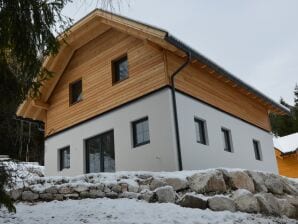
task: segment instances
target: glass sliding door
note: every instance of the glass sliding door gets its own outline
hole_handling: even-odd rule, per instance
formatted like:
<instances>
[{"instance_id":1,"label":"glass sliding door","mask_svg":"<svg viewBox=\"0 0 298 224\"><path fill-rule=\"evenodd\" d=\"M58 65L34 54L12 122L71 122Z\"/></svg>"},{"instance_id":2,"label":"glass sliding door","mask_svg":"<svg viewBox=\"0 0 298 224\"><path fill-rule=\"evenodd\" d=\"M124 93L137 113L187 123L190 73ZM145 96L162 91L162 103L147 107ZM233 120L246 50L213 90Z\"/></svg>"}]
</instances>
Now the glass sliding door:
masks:
<instances>
[{"instance_id":1,"label":"glass sliding door","mask_svg":"<svg viewBox=\"0 0 298 224\"><path fill-rule=\"evenodd\" d=\"M113 131L109 131L86 140L85 142L86 146L86 173L108 172L114 172L115 170L115 163L114 142L114 135Z\"/></svg>"}]
</instances>

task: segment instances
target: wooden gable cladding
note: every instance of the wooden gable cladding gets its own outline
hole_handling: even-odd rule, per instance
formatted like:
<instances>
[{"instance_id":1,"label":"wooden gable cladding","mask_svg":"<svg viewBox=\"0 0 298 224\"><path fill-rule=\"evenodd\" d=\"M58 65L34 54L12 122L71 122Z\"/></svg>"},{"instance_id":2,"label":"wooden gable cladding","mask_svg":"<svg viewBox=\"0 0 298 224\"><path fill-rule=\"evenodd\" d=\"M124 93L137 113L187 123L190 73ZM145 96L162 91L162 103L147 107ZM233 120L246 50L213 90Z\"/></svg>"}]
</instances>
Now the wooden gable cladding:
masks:
<instances>
[{"instance_id":1,"label":"wooden gable cladding","mask_svg":"<svg viewBox=\"0 0 298 224\"><path fill-rule=\"evenodd\" d=\"M275 149L275 153L278 167L279 173L281 175L290 177L294 178L298 178L298 154L296 153L291 154L287 155L282 155L282 154L279 150Z\"/></svg>"},{"instance_id":2,"label":"wooden gable cladding","mask_svg":"<svg viewBox=\"0 0 298 224\"><path fill-rule=\"evenodd\" d=\"M177 89L211 105L233 115L251 123L263 129L270 131L271 129L268 117L268 110L256 100L249 97L234 86L230 83L219 79L215 76L214 72L208 70L207 66L195 62L190 64L177 75L175 83ZM186 59L181 58L171 53L167 52L167 57L168 77L170 82L169 75L183 63Z\"/></svg>"},{"instance_id":3,"label":"wooden gable cladding","mask_svg":"<svg viewBox=\"0 0 298 224\"><path fill-rule=\"evenodd\" d=\"M105 32L77 50L73 55L67 67L61 77L48 101L50 106L47 111L46 126L46 135L52 134L56 132L64 129L132 100L161 87L167 84L167 78L164 71L163 51L157 49L151 46L142 40L136 38L114 29L110 29ZM116 58L127 53L128 58L129 78L119 83L113 85L112 80L112 73L111 62ZM82 78L83 92L83 100L75 105L69 106L69 83Z\"/></svg>"}]
</instances>

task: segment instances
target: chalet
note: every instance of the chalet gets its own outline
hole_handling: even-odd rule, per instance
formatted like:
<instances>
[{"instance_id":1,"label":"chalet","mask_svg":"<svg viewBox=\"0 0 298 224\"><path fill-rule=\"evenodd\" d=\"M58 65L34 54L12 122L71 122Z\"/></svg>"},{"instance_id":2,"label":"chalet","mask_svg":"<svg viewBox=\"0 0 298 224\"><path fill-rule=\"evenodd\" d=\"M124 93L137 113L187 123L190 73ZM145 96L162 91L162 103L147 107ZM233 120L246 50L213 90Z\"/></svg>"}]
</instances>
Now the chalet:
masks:
<instances>
[{"instance_id":1,"label":"chalet","mask_svg":"<svg viewBox=\"0 0 298 224\"><path fill-rule=\"evenodd\" d=\"M268 171L278 173L274 152L268 113L284 114L289 113L286 109L220 67L165 31L130 19L97 9L92 12L72 26L65 40L59 39L62 45L58 54L45 59L44 67L55 73L54 77L44 83L40 91L42 96L38 99L28 99L21 104L17 112L17 116L43 121L45 125L45 166L47 175L74 175L92 172L109 172L127 170L167 171L186 170L219 167L243 168Z\"/></svg>"},{"instance_id":2,"label":"chalet","mask_svg":"<svg viewBox=\"0 0 298 224\"><path fill-rule=\"evenodd\" d=\"M294 178L298 178L298 132L293 134L292 134L282 137L280 137L274 138L274 146L276 158L278 166L279 174L285 176L291 177Z\"/></svg>"}]
</instances>

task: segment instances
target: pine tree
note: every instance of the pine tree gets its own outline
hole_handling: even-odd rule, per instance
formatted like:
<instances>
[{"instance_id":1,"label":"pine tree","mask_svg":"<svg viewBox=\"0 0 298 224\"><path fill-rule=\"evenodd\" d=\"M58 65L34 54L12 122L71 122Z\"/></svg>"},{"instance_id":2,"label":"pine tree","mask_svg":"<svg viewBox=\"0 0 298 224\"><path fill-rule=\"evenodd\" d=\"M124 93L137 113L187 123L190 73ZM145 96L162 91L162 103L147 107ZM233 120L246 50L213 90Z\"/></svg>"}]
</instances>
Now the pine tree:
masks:
<instances>
[{"instance_id":1,"label":"pine tree","mask_svg":"<svg viewBox=\"0 0 298 224\"><path fill-rule=\"evenodd\" d=\"M16 210L13 204L13 202L12 200L6 192L5 190L5 186L7 185L9 180L9 176L6 171L4 166L1 163L0 166L0 209L3 205L7 208L9 212L16 212Z\"/></svg>"}]
</instances>

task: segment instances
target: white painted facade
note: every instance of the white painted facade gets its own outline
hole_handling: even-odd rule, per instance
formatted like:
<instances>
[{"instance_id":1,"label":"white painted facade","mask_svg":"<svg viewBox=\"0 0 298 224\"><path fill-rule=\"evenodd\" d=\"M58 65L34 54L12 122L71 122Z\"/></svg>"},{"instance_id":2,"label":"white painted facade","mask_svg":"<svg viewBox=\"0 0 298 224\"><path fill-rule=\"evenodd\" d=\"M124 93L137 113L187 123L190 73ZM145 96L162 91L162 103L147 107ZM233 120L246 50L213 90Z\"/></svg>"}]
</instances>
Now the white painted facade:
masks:
<instances>
[{"instance_id":1,"label":"white painted facade","mask_svg":"<svg viewBox=\"0 0 298 224\"><path fill-rule=\"evenodd\" d=\"M76 175L85 173L85 144L84 140L110 130L114 130L115 160L116 171L130 171L134 170L141 171L169 171L178 170L178 161L174 127L171 93L170 88L166 88L127 105L62 132L47 139L45 143L45 166L47 175ZM183 169L188 170L222 167L239 168L267 171L277 173L277 167L275 159L272 140L272 136L268 133L247 123L191 98L177 92L177 102L179 126L182 154ZM132 122L144 117L148 117L149 121L150 143L134 148L132 138ZM197 143L194 122L194 116L205 120L207 125L208 144L204 145ZM59 171L59 155L58 150L66 146L70 146L70 168ZM223 143L221 127L231 129L233 149L232 153L223 150ZM257 161L255 158L252 139L256 139L260 142L262 154L262 161Z\"/></svg>"}]
</instances>

